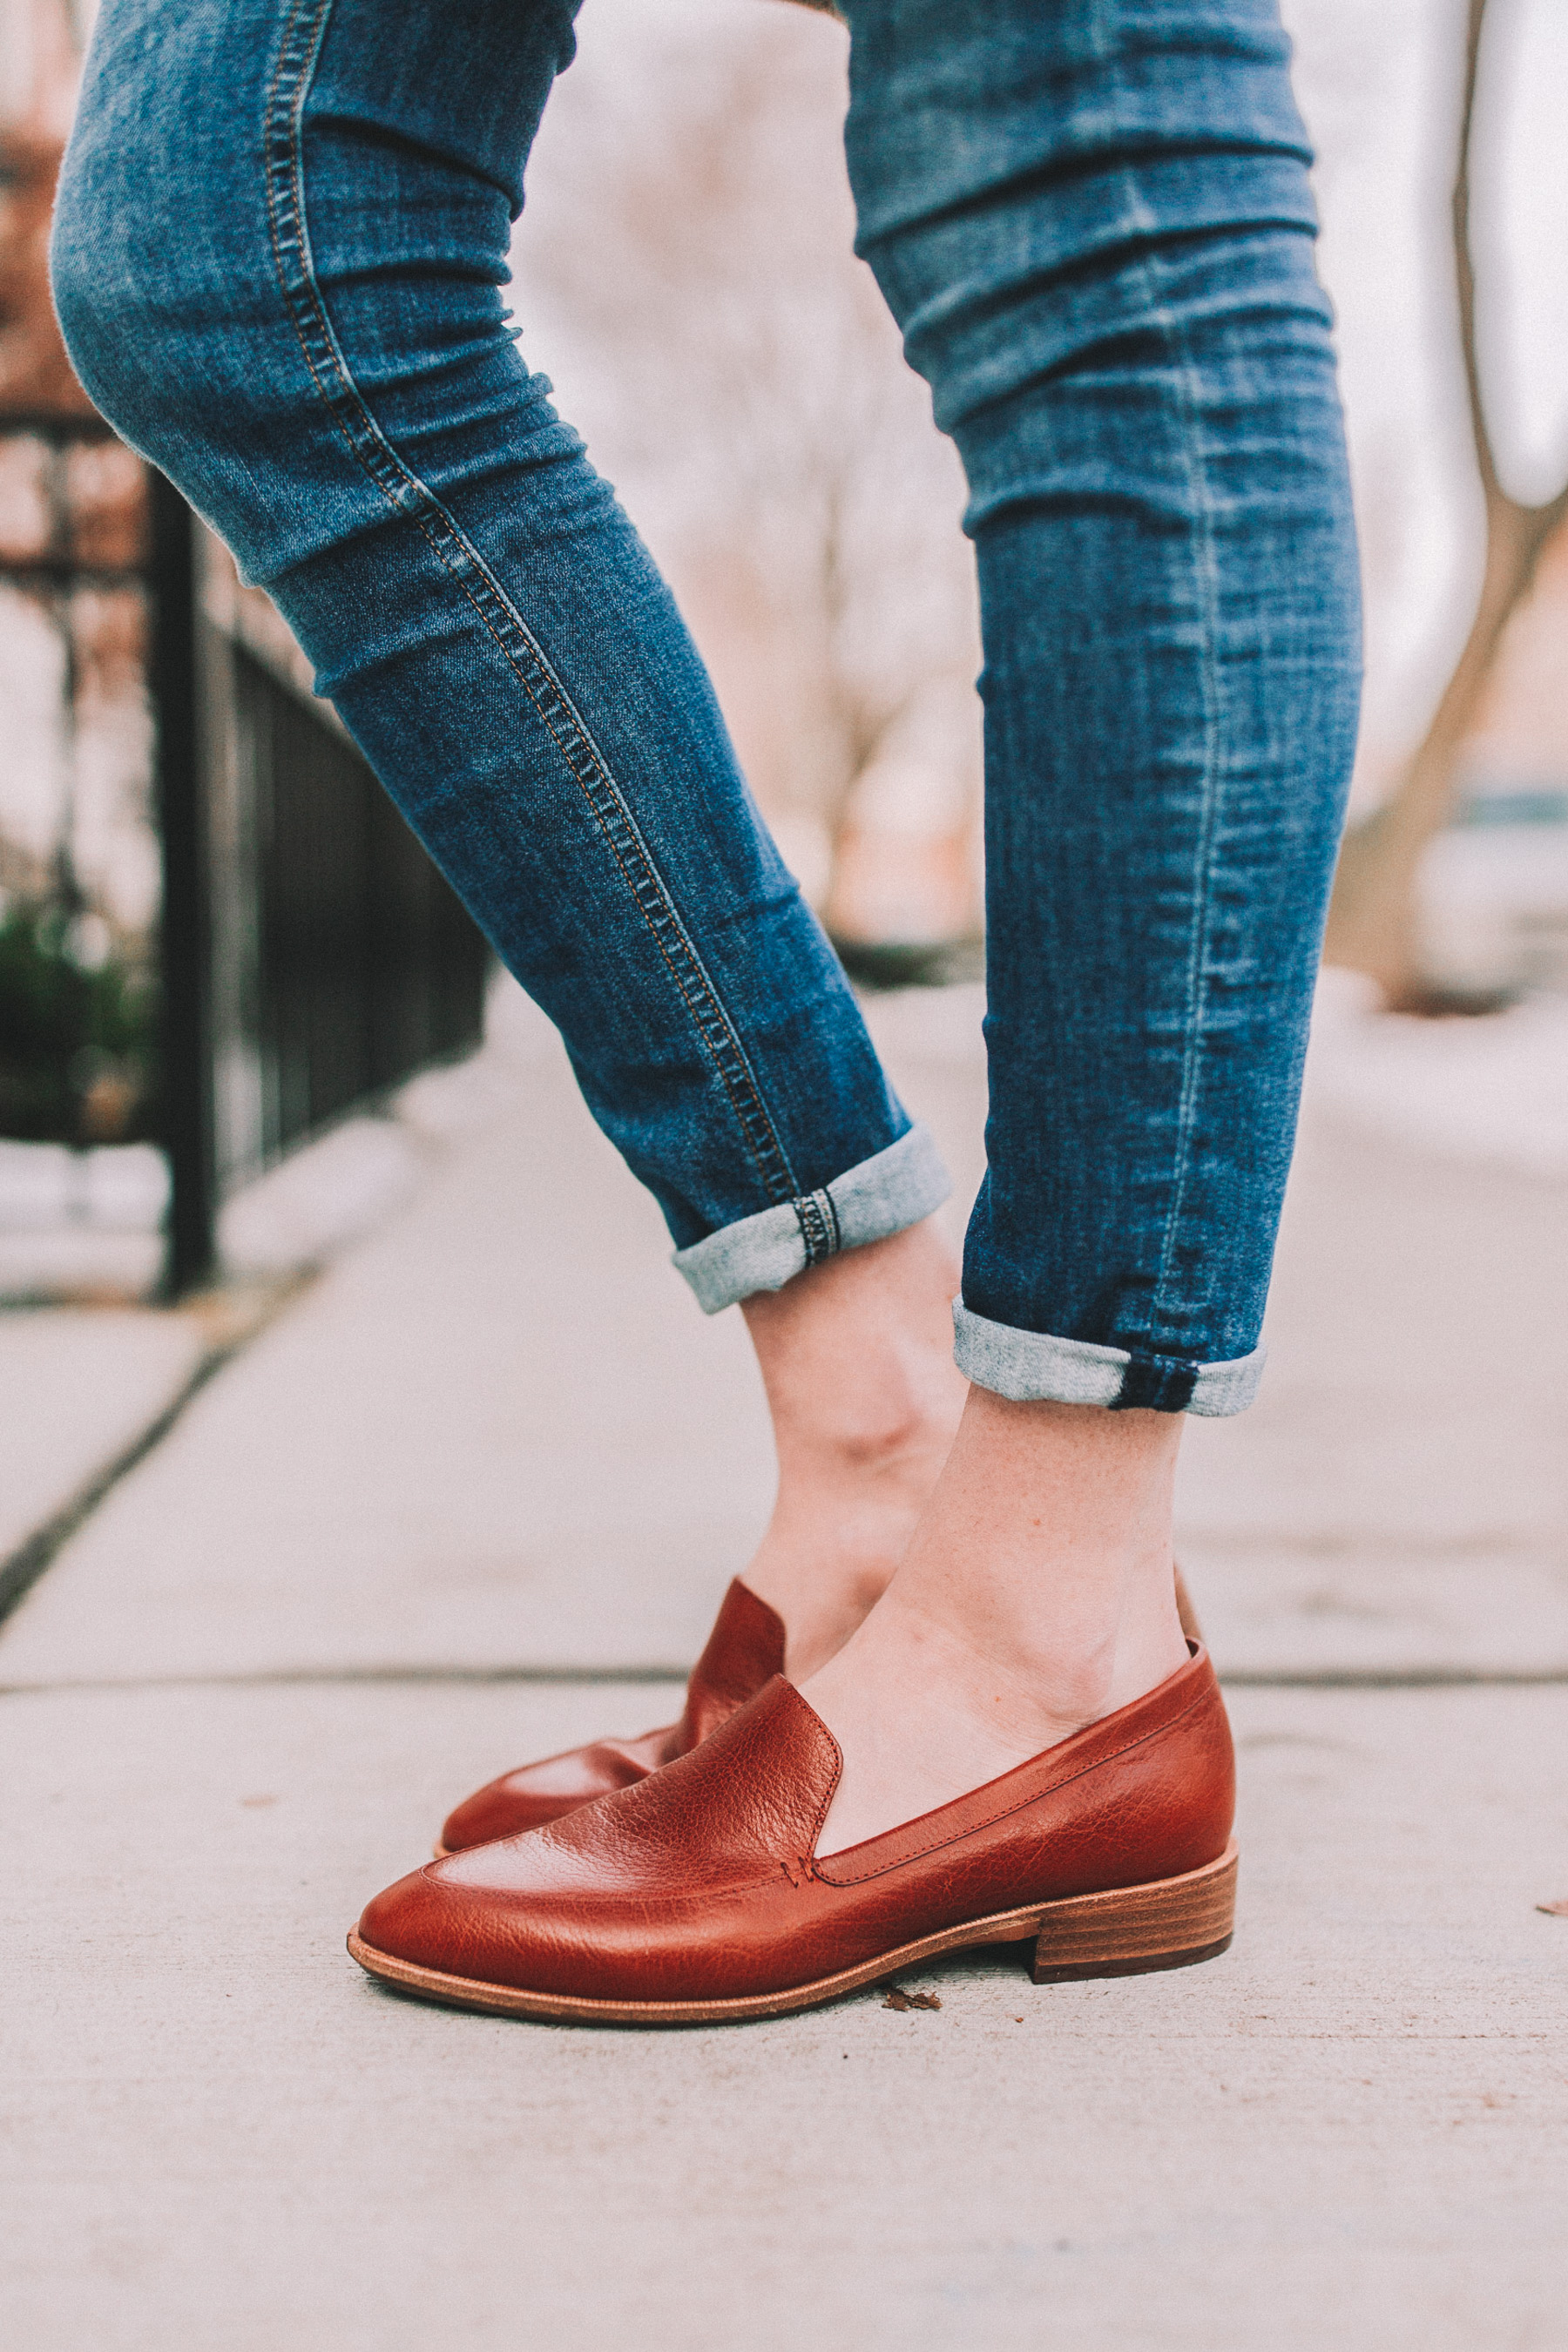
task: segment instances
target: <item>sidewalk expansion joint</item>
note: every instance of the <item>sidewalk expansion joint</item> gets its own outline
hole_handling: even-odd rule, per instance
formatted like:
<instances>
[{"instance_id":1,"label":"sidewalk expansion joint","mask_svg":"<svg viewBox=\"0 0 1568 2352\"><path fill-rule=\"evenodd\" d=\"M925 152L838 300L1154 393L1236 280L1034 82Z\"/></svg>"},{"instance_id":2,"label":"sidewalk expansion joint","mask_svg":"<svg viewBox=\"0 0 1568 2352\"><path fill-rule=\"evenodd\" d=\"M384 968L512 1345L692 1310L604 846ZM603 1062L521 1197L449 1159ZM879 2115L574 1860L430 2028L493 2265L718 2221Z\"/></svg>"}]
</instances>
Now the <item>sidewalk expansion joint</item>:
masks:
<instances>
[{"instance_id":1,"label":"sidewalk expansion joint","mask_svg":"<svg viewBox=\"0 0 1568 2352\"><path fill-rule=\"evenodd\" d=\"M184 1383L152 1420L0 1563L0 1625L11 1614L112 1490L166 1438L197 1394L314 1279L311 1270L273 1281L219 1287L186 1299L179 1310L195 1319L205 1339L202 1352Z\"/></svg>"},{"instance_id":2,"label":"sidewalk expansion joint","mask_svg":"<svg viewBox=\"0 0 1568 2352\"><path fill-rule=\"evenodd\" d=\"M690 1669L668 1664L595 1666L400 1666L287 1668L124 1677L86 1677L0 1685L0 1699L68 1693L184 1689L324 1686L437 1686L523 1685L591 1688L601 1685L685 1685Z\"/></svg>"},{"instance_id":3,"label":"sidewalk expansion joint","mask_svg":"<svg viewBox=\"0 0 1568 2352\"><path fill-rule=\"evenodd\" d=\"M0 1685L0 1699L62 1694L226 1688L520 1685L576 1687L684 1685L689 1669L670 1664L502 1666L437 1666L306 1667L120 1677L80 1677ZM1568 1687L1568 1666L1538 1670L1447 1668L1312 1670L1242 1670L1218 1676L1223 1685L1233 1688L1383 1692L1475 1688Z\"/></svg>"},{"instance_id":4,"label":"sidewalk expansion joint","mask_svg":"<svg viewBox=\"0 0 1568 2352\"><path fill-rule=\"evenodd\" d=\"M1234 1688L1356 1690L1409 1690L1474 1687L1530 1687L1568 1685L1568 1664L1518 1669L1436 1665L1402 1668L1242 1669L1217 1673L1222 1685Z\"/></svg>"}]
</instances>

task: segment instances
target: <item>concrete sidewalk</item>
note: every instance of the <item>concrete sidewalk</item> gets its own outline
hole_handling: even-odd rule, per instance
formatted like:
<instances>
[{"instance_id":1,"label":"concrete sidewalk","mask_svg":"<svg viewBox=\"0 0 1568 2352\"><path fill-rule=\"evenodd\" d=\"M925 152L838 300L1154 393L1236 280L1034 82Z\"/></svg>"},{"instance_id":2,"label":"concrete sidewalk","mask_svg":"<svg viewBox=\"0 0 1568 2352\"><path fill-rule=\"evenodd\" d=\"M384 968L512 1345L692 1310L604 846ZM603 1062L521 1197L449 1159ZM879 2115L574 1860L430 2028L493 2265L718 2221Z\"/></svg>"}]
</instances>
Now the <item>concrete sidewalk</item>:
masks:
<instances>
[{"instance_id":1,"label":"concrete sidewalk","mask_svg":"<svg viewBox=\"0 0 1568 2352\"><path fill-rule=\"evenodd\" d=\"M1183 1544L1231 1696L1243 1763L1244 1908L1233 1953L1180 1976L1037 1990L1006 1952L931 1969L941 2011L890 2012L873 1992L800 2021L669 2034L576 2033L416 2008L361 1979L341 1941L363 1896L421 1853L452 1796L527 1753L658 1720L768 1504L766 1426L737 1317L704 1323L668 1271L661 1225L584 1117L550 1035L515 1007L490 1059L493 1097L392 1222L351 1250L194 1401L171 1435L113 1491L0 1634L6 2000L0 2034L0 2303L28 2347L426 2352L426 2347L1550 2347L1562 2343L1568 2243L1568 1922L1534 1907L1568 1893L1568 1445L1559 1356L1568 1291L1562 1179L1411 1150L1320 1097L1309 1115L1281 1256L1264 1402L1242 1421L1193 1429ZM968 994L884 1003L876 1016L907 1098L937 1124L967 1187L979 1176L983 1087Z\"/></svg>"}]
</instances>

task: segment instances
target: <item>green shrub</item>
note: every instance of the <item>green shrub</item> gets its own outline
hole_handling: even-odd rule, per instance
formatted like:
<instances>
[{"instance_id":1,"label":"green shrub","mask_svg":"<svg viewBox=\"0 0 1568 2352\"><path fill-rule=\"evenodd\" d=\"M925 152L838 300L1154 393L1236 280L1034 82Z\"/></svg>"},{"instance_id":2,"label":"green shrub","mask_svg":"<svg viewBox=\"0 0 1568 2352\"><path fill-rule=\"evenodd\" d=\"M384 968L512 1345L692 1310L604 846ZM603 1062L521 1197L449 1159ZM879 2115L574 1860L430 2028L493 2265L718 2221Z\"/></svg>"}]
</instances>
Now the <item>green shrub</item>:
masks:
<instances>
[{"instance_id":1,"label":"green shrub","mask_svg":"<svg viewBox=\"0 0 1568 2352\"><path fill-rule=\"evenodd\" d=\"M79 1145L142 1139L155 1134L157 1124L157 1012L155 986L117 947L101 919L76 914L54 901L14 900L0 912L0 1137Z\"/></svg>"}]
</instances>

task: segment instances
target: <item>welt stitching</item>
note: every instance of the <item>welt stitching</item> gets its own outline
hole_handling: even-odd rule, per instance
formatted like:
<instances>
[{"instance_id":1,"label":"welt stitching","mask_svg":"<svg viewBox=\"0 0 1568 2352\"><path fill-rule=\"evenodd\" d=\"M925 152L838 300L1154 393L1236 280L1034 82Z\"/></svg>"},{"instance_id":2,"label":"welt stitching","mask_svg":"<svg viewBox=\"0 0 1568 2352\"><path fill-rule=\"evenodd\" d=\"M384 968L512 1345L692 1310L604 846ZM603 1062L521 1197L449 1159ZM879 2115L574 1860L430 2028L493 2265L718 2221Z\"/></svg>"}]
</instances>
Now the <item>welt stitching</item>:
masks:
<instances>
[{"instance_id":1,"label":"welt stitching","mask_svg":"<svg viewBox=\"0 0 1568 2352\"><path fill-rule=\"evenodd\" d=\"M1079 1766L1078 1769L950 1835L934 1839L927 1845L900 1855L898 1860L850 1876L835 1878L819 1867L818 1874L829 1885L849 1886L866 1883L967 1838L1072 1785L1076 1780L1097 1770L1153 1739L1176 1730L1194 1708L1212 1702L1215 1693L1207 1690L1196 1695L1177 1716L1125 1742L1121 1747Z\"/></svg>"},{"instance_id":2,"label":"welt stitching","mask_svg":"<svg viewBox=\"0 0 1568 2352\"><path fill-rule=\"evenodd\" d=\"M613 774L542 649L450 513L381 436L337 348L305 245L300 105L283 101L290 85L301 103L331 11L331 0L318 0L308 40L297 40L308 0L294 0L268 95L266 173L269 238L279 279L311 381L356 461L397 514L414 522L506 660L584 798L720 1076L758 1174L775 1202L799 1202L797 1182L748 1058ZM292 215L286 241L280 218L285 192ZM297 283L285 258L285 241L297 254Z\"/></svg>"}]
</instances>

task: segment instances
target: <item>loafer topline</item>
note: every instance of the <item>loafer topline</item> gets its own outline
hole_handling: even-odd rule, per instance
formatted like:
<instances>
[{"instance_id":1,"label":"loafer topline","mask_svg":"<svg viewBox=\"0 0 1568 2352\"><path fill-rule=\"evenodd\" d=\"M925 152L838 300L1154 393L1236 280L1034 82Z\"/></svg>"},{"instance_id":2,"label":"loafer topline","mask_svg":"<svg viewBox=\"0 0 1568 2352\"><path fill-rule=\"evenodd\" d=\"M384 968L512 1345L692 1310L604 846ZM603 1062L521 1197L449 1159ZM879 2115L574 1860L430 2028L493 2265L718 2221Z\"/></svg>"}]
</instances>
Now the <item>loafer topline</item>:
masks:
<instances>
[{"instance_id":1,"label":"loafer topline","mask_svg":"<svg viewBox=\"0 0 1568 2352\"><path fill-rule=\"evenodd\" d=\"M1188 1663L1152 1692L977 1790L864 1843L819 1859L814 1851L842 1768L835 1738L795 1686L777 1676L697 1748L634 1784L542 1828L426 1864L374 1898L348 1939L351 1955L373 1975L422 1998L489 2011L583 2022L647 2025L758 2019L823 2003L885 1974L960 1948L1032 1938L1035 1981L1134 1973L1207 1960L1229 1945L1235 1917L1234 1759L1226 1712L1206 1653L1194 1644Z\"/></svg>"},{"instance_id":2,"label":"loafer topline","mask_svg":"<svg viewBox=\"0 0 1568 2352\"><path fill-rule=\"evenodd\" d=\"M603 1740L527 1765L486 1784L455 1809L447 1821L436 1848L437 1858L545 1825L597 1799L634 1784L694 1748L784 1668L785 1626L775 1612L737 1578L731 1583L704 1651L689 1678L680 1721L629 1740ZM1201 1631L1179 1568L1175 1571L1176 1601L1182 1627L1188 1639L1201 1643Z\"/></svg>"}]
</instances>

